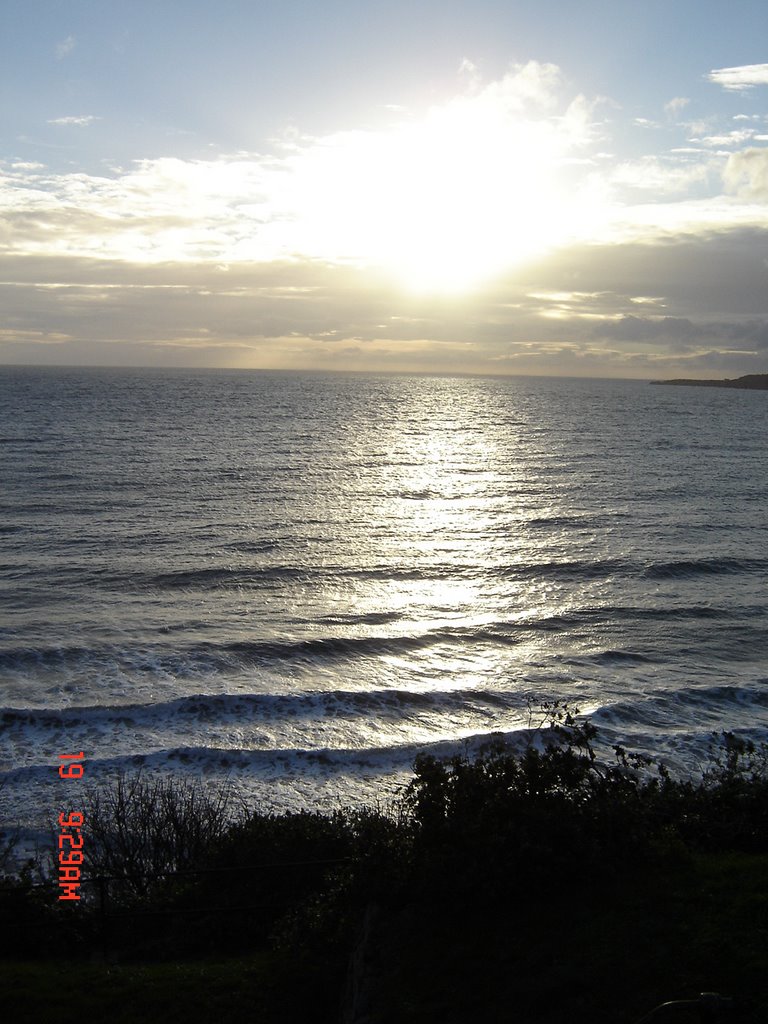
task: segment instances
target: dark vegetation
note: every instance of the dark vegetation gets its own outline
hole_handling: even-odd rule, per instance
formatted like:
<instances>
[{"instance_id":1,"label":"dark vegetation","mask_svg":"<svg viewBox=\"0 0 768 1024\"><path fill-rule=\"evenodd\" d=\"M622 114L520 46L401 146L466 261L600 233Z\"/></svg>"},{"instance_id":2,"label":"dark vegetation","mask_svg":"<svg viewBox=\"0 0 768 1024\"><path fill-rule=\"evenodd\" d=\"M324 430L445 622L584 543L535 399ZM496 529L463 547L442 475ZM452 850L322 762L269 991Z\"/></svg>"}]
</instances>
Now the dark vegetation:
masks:
<instances>
[{"instance_id":1,"label":"dark vegetation","mask_svg":"<svg viewBox=\"0 0 768 1024\"><path fill-rule=\"evenodd\" d=\"M268 814L243 807L230 792L143 777L121 778L111 790L92 791L87 803L83 900L59 903L51 886L35 886L43 865L28 865L19 879L6 876L0 902L8 926L0 933L4 962L0 1007L12 1021L214 1021L220 1018L273 1022L442 1022L632 1022L666 999L687 999L714 989L736 998L733 1020L765 1021L768 1006L768 766L765 751L726 733L719 738L702 779L679 780L618 750L611 766L595 757L593 729L553 703L527 749L516 754L499 741L475 757L419 758L407 794L393 810L340 810L332 814ZM660 1019L698 1020L696 1013L670 1013Z\"/></svg>"},{"instance_id":2,"label":"dark vegetation","mask_svg":"<svg viewBox=\"0 0 768 1024\"><path fill-rule=\"evenodd\" d=\"M652 381L652 384L685 386L714 387L755 390L768 390L768 374L750 374L734 379L676 379Z\"/></svg>"}]
</instances>

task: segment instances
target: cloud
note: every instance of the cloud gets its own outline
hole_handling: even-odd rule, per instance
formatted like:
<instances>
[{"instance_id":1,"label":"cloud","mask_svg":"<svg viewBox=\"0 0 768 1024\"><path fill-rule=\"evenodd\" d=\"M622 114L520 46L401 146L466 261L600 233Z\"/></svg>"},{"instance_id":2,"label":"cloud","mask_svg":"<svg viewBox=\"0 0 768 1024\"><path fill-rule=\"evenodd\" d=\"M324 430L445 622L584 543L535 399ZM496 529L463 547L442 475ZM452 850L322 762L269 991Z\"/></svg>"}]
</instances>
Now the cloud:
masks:
<instances>
[{"instance_id":1,"label":"cloud","mask_svg":"<svg viewBox=\"0 0 768 1024\"><path fill-rule=\"evenodd\" d=\"M400 109L385 130L340 131L317 137L288 134L268 152L238 152L203 159L147 158L100 173L56 172L34 161L10 160L0 167L0 361L427 370L662 376L764 371L768 345L765 201L768 197L768 149L756 148L752 122L731 120L699 126L709 145L728 144L729 153L693 146L623 162L605 156L613 148L599 102L577 94L554 65L530 62L486 83L475 66L465 66L458 95L419 114ZM88 127L96 117L56 118L58 126ZM666 106L670 117L686 105L678 97ZM471 288L462 290L463 275L477 272ZM420 277L434 280L423 290L412 285Z\"/></svg>"},{"instance_id":2,"label":"cloud","mask_svg":"<svg viewBox=\"0 0 768 1024\"><path fill-rule=\"evenodd\" d=\"M685 97L675 97L664 105L664 110L667 116L671 119L676 119L682 111L691 101Z\"/></svg>"},{"instance_id":3,"label":"cloud","mask_svg":"<svg viewBox=\"0 0 768 1024\"><path fill-rule=\"evenodd\" d=\"M693 342L699 341L704 333L711 333L710 329L705 329L700 325L694 324L689 318L663 317L639 317L632 315L625 315L613 321L596 325L594 331L595 337L608 338L616 342L651 344L658 345L661 341L667 348L678 352L688 350Z\"/></svg>"},{"instance_id":4,"label":"cloud","mask_svg":"<svg viewBox=\"0 0 768 1024\"><path fill-rule=\"evenodd\" d=\"M409 294L363 268L311 259L232 264L218 270L208 261L152 264L45 254L0 257L0 302L5 314L0 346L3 361L97 362L132 364L381 369L590 374L629 376L735 375L764 371L768 345L764 297L768 274L764 260L768 231L723 232L666 244L578 245L509 274L462 300Z\"/></svg>"},{"instance_id":5,"label":"cloud","mask_svg":"<svg viewBox=\"0 0 768 1024\"><path fill-rule=\"evenodd\" d=\"M77 45L76 37L70 35L58 42L55 49L57 59L61 60L70 55Z\"/></svg>"},{"instance_id":6,"label":"cloud","mask_svg":"<svg viewBox=\"0 0 768 1024\"><path fill-rule=\"evenodd\" d=\"M706 164L698 163L690 164L676 160L665 160L655 156L646 156L631 162L620 163L610 174L609 179L613 184L644 192L652 193L657 196L671 195L688 193L693 186L701 184L707 180L709 170Z\"/></svg>"},{"instance_id":7,"label":"cloud","mask_svg":"<svg viewBox=\"0 0 768 1024\"><path fill-rule=\"evenodd\" d=\"M593 103L567 89L557 66L532 62L511 67L500 79L471 87L420 116L404 115L386 130L341 131L317 138L293 137L268 154L241 153L200 160L168 158L142 160L103 176L80 174L33 174L7 182L1 199L11 215L6 244L38 250L43 245L76 255L156 261L210 259L218 262L279 259L296 255L386 267L412 282L430 272L443 287L460 286L469 275L477 279L548 245L571 229L570 218L586 219L587 205L573 202L593 163L588 159L594 136ZM97 119L90 115L60 117L51 124L85 128Z\"/></svg>"},{"instance_id":8,"label":"cloud","mask_svg":"<svg viewBox=\"0 0 768 1024\"><path fill-rule=\"evenodd\" d=\"M63 126L70 126L85 127L89 126L100 118L93 115L81 115L77 116L67 116L49 120L48 123Z\"/></svg>"},{"instance_id":9,"label":"cloud","mask_svg":"<svg viewBox=\"0 0 768 1024\"><path fill-rule=\"evenodd\" d=\"M341 131L313 139L295 134L275 144L272 153L245 152L193 160L166 157L140 160L102 175L48 172L31 164L13 166L0 183L0 200L5 216L0 243L8 250L155 263L206 260L214 264L306 258L363 266L392 275L409 286L451 291L482 281L540 255L580 240L590 242L650 240L684 231L699 233L763 221L752 200L763 186L755 169L748 188L733 186L740 164L730 163L726 178L729 195L712 195L712 187L722 187L722 167L727 156L693 149L619 163L601 159L606 127L595 114L600 102L573 93L557 66L533 61L510 67L502 77L484 84L479 80L420 116L404 113L385 130ZM755 139L751 128L704 141L728 143L731 150ZM57 127L86 127L96 122L95 114L54 118Z\"/></svg>"},{"instance_id":10,"label":"cloud","mask_svg":"<svg viewBox=\"0 0 768 1024\"><path fill-rule=\"evenodd\" d=\"M765 295L768 283L765 255L768 244L768 229L749 228L710 230L705 234L686 233L655 242L628 242L597 246L578 246L554 255L536 271L552 291L597 291L627 298L640 295L662 297L666 315L696 322L753 320L766 315ZM625 312L637 314L637 308L626 303ZM612 308L621 312L621 304L612 303Z\"/></svg>"},{"instance_id":11,"label":"cloud","mask_svg":"<svg viewBox=\"0 0 768 1024\"><path fill-rule=\"evenodd\" d=\"M761 201L768 201L768 148L750 148L730 155L723 173L723 178L727 188L740 196Z\"/></svg>"},{"instance_id":12,"label":"cloud","mask_svg":"<svg viewBox=\"0 0 768 1024\"><path fill-rule=\"evenodd\" d=\"M768 84L768 64L754 64L713 70L706 76L708 80L721 86L728 91L745 91L750 90L756 86Z\"/></svg>"},{"instance_id":13,"label":"cloud","mask_svg":"<svg viewBox=\"0 0 768 1024\"><path fill-rule=\"evenodd\" d=\"M696 140L703 145L716 148L732 148L744 145L744 143L751 141L755 138L756 132L752 129L740 129L738 130L732 130L721 134L711 135L706 135Z\"/></svg>"},{"instance_id":14,"label":"cloud","mask_svg":"<svg viewBox=\"0 0 768 1024\"><path fill-rule=\"evenodd\" d=\"M507 113L529 111L533 108L553 109L557 103L557 98L565 84L561 70L557 65L531 60L524 64L516 64L499 80L488 84L482 92L486 102L492 104L499 102Z\"/></svg>"},{"instance_id":15,"label":"cloud","mask_svg":"<svg viewBox=\"0 0 768 1024\"><path fill-rule=\"evenodd\" d=\"M405 113L385 130L343 131L312 139L297 134L278 142L271 153L243 152L196 160L173 158L144 159L102 174L54 173L30 162L12 164L0 181L0 245L5 251L151 263L230 264L310 259L357 267L388 275L404 285L454 293L575 242L625 244L632 239L652 242L686 233L697 235L764 223L764 213L755 204L765 189L760 150L743 149L731 154L688 149L619 163L601 158L606 127L596 116L597 103L571 91L555 65L533 62L513 66L498 80L476 85L419 116ZM728 142L731 149L756 141L751 128L706 141ZM58 126L88 127L97 117L87 115L56 118Z\"/></svg>"},{"instance_id":16,"label":"cloud","mask_svg":"<svg viewBox=\"0 0 768 1024\"><path fill-rule=\"evenodd\" d=\"M482 79L480 70L475 63L465 57L461 62L459 67L458 74L467 84L471 88L476 88L480 86Z\"/></svg>"}]
</instances>

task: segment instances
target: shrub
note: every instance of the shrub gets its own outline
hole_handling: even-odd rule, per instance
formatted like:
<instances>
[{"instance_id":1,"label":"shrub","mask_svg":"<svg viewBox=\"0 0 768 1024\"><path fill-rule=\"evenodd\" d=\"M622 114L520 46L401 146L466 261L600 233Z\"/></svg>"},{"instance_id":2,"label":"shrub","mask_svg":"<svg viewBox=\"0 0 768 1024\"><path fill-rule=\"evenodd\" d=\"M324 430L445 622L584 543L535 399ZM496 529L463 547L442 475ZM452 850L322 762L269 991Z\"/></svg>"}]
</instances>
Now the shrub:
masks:
<instances>
[{"instance_id":1,"label":"shrub","mask_svg":"<svg viewBox=\"0 0 768 1024\"><path fill-rule=\"evenodd\" d=\"M673 780L662 767L632 759L618 747L616 764L600 763L594 750L595 729L588 723L578 723L575 710L558 703L547 707L546 728L539 728L522 754L497 740L474 757L458 756L448 760L420 757L405 798L417 828L421 880L428 885L460 887L497 892L525 890L538 883L564 882L590 872L606 877L620 872L628 865L697 849L760 852L768 848L768 777L766 752L724 733L710 754L710 766L700 781Z\"/></svg>"},{"instance_id":2,"label":"shrub","mask_svg":"<svg viewBox=\"0 0 768 1024\"><path fill-rule=\"evenodd\" d=\"M141 773L131 777L122 772L110 786L88 788L85 798L84 848L88 873L92 876L115 876L122 880L123 893L132 896L145 897L156 879L166 873L183 871L192 868L221 840L244 810L231 787L205 788L201 782L168 778L151 779Z\"/></svg>"}]
</instances>

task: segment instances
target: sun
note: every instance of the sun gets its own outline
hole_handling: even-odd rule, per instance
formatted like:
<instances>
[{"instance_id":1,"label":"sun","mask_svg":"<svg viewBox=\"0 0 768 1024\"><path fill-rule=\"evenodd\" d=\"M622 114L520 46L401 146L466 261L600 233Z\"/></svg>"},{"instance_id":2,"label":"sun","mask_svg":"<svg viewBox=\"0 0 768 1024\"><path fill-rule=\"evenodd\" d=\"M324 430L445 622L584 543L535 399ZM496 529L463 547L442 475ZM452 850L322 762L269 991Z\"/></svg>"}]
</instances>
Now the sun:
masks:
<instances>
[{"instance_id":1,"label":"sun","mask_svg":"<svg viewBox=\"0 0 768 1024\"><path fill-rule=\"evenodd\" d=\"M405 288L413 291L467 292L509 268L533 259L569 239L579 206L568 183L574 149L582 140L574 127L575 120L540 108L531 113L500 90L455 99L417 118L379 132L347 132L325 139L296 162L298 193L305 242L322 258L354 260L383 271Z\"/></svg>"},{"instance_id":2,"label":"sun","mask_svg":"<svg viewBox=\"0 0 768 1024\"><path fill-rule=\"evenodd\" d=\"M398 142L400 172L388 175L389 190L382 181L383 201L376 232L371 236L371 255L407 286L416 290L467 290L476 286L494 274L544 252L558 235L564 217L563 202L555 178L555 161L548 135L538 126L521 121L500 131L493 118L479 118L472 108L452 107L437 112Z\"/></svg>"}]
</instances>

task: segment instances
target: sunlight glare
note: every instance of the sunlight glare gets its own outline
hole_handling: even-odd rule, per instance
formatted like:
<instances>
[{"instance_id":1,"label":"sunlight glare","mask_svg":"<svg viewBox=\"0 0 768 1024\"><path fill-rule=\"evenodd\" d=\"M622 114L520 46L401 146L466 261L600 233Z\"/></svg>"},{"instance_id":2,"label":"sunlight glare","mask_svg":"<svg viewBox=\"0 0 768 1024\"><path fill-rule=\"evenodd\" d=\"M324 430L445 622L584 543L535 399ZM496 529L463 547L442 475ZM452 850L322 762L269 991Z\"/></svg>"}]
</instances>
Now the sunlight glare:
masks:
<instances>
[{"instance_id":1,"label":"sunlight glare","mask_svg":"<svg viewBox=\"0 0 768 1024\"><path fill-rule=\"evenodd\" d=\"M329 138L298 154L293 169L294 202L305 238L320 257L336 259L352 259L381 269L412 290L461 291L472 289L498 272L535 257L567 239L575 224L578 201L566 188L574 150L584 143L584 127L566 111L560 118L540 109L531 117L502 96L486 92L473 96L462 96L429 111L423 119L400 124L384 132L347 132Z\"/></svg>"}]
</instances>

